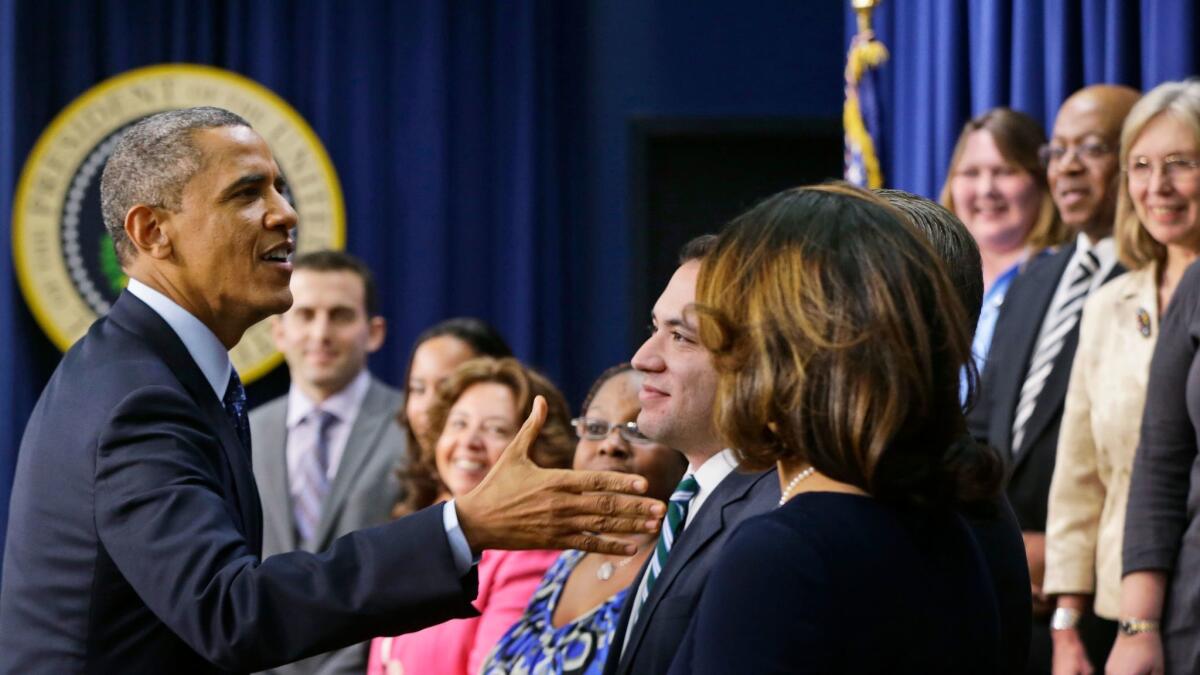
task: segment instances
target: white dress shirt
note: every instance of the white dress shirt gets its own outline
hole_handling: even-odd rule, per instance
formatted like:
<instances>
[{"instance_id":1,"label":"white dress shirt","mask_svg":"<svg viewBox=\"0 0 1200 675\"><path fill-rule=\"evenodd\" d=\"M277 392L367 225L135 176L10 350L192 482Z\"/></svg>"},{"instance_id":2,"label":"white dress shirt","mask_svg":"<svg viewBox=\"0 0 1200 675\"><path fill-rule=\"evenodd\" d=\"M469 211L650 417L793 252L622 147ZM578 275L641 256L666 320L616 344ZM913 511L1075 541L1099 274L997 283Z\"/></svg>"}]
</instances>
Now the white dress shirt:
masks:
<instances>
[{"instance_id":1,"label":"white dress shirt","mask_svg":"<svg viewBox=\"0 0 1200 675\"><path fill-rule=\"evenodd\" d=\"M730 473L737 468L738 464L732 449L727 448L706 460L698 469L689 465L687 472L692 474L699 487L691 501L684 525L685 529L693 520L709 496Z\"/></svg>"}]
</instances>

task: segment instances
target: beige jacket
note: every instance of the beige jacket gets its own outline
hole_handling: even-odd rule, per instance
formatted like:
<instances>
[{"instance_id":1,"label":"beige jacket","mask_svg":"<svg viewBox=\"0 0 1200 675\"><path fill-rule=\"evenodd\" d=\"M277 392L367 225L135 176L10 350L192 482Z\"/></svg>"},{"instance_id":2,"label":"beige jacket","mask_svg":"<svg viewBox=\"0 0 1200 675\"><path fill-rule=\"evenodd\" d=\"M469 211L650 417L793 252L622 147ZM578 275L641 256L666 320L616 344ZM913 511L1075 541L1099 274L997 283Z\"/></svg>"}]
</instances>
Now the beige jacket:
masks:
<instances>
[{"instance_id":1,"label":"beige jacket","mask_svg":"<svg viewBox=\"0 0 1200 675\"><path fill-rule=\"evenodd\" d=\"M1094 613L1109 620L1118 618L1123 530L1130 478L1142 417L1150 363L1158 333L1156 264L1118 277L1092 293L1084 306L1077 347L1059 435L1055 469L1050 489L1046 538L1044 592L1048 594L1094 594Z\"/></svg>"}]
</instances>

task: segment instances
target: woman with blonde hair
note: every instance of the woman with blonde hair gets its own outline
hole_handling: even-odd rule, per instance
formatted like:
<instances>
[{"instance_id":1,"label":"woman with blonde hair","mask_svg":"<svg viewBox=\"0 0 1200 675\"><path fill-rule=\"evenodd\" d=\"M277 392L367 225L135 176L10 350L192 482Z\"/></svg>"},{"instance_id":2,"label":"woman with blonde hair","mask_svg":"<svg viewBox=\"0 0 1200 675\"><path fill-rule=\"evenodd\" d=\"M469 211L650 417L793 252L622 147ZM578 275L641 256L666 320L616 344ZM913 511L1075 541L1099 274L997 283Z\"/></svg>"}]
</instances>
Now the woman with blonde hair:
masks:
<instances>
[{"instance_id":1,"label":"woman with blonde hair","mask_svg":"<svg viewBox=\"0 0 1200 675\"><path fill-rule=\"evenodd\" d=\"M1106 551L1102 541L1098 554L1121 558L1108 562L1108 576L1122 574L1118 602L1109 589L1097 584L1096 610L1100 613L1102 593L1120 629L1106 668L1108 673L1192 673L1200 662L1200 625L1195 618L1200 602L1200 521L1195 516L1200 499L1200 480L1193 478L1197 465L1197 417L1194 408L1198 383L1196 354L1200 292L1194 261L1200 248L1200 81L1167 82L1150 91L1134 106L1122 130L1120 159L1124 174L1118 205L1116 243L1136 261L1154 269L1155 288L1144 292L1145 302L1153 310L1149 327L1153 332L1158 314L1163 318L1147 376L1144 369L1133 382L1145 382L1140 437L1134 456L1112 460L1115 486L1129 491L1123 526L1108 538L1117 551ZM1125 378L1118 386L1129 390L1131 378Z\"/></svg>"},{"instance_id":2,"label":"woman with blonde hair","mask_svg":"<svg viewBox=\"0 0 1200 675\"><path fill-rule=\"evenodd\" d=\"M1057 214L1039 152L1047 138L1039 122L1024 113L1003 107L990 110L966 122L956 144L939 201L963 222L979 246L983 271L984 299L972 344L972 351L978 372L983 371L998 316L1009 286L1024 264L1044 251L1061 243L1067 238L1067 232Z\"/></svg>"},{"instance_id":3,"label":"woman with blonde hair","mask_svg":"<svg viewBox=\"0 0 1200 675\"><path fill-rule=\"evenodd\" d=\"M567 405L561 394L546 378L511 358L494 359L485 357L464 362L438 389L428 413L428 427L422 444L432 450L440 482L445 486L448 497L458 497L472 491L484 478L530 414L536 395L544 397L548 407L545 421L529 455L540 467L569 468L574 448ZM390 675L397 672L464 675L477 673L486 655L509 626L517 620L545 571L558 555L556 551L507 551L485 550L478 564L478 593L474 604L481 614L476 618L452 620L412 634L374 639L371 644L367 672L371 675Z\"/></svg>"},{"instance_id":4,"label":"woman with blonde hair","mask_svg":"<svg viewBox=\"0 0 1200 675\"><path fill-rule=\"evenodd\" d=\"M749 470L778 466L782 495L779 509L743 523L722 549L672 672L920 673L999 672L1003 661L998 604L987 562L961 511L992 501L1000 491L1004 462L991 448L960 442L967 430L959 401L959 374L970 355L965 314L942 264L922 234L879 197L842 183L784 191L731 222L700 269L695 310L702 340L719 374L714 417L722 437Z\"/></svg>"}]
</instances>

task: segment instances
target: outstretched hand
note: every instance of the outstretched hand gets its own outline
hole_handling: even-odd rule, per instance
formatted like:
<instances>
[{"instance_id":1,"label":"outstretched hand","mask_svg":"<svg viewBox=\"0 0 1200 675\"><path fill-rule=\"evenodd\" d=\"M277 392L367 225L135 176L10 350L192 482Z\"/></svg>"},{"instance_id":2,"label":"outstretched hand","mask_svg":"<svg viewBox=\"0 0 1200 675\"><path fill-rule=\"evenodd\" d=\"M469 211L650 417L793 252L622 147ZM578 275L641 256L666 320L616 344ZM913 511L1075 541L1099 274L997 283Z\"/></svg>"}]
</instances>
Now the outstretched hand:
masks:
<instances>
[{"instance_id":1,"label":"outstretched hand","mask_svg":"<svg viewBox=\"0 0 1200 675\"><path fill-rule=\"evenodd\" d=\"M545 420L548 404L538 395L527 420L481 483L466 495L456 498L455 505L460 526L472 550L477 553L485 549L576 549L602 553L631 555L637 551L635 544L604 538L604 534L636 534L657 532L666 507L658 500L638 496L647 490L647 482L642 476L610 472L545 469L537 466L529 457L529 452Z\"/></svg>"}]
</instances>

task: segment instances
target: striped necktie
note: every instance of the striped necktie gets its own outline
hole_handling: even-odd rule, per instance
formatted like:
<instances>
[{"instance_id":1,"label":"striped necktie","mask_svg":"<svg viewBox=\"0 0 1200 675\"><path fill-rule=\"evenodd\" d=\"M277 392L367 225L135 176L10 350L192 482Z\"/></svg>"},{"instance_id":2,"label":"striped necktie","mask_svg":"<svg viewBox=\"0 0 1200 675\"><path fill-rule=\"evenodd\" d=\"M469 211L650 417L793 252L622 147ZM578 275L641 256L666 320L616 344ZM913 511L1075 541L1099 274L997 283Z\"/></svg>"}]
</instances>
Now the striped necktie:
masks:
<instances>
[{"instance_id":1,"label":"striped necktie","mask_svg":"<svg viewBox=\"0 0 1200 675\"><path fill-rule=\"evenodd\" d=\"M635 624L641 609L649 595L657 578L665 566L670 552L676 539L682 532L686 521L690 503L699 490L699 485L692 474L686 474L671 495L661 534L647 568L644 581L639 588L634 600L629 623L630 632Z\"/></svg>"},{"instance_id":2,"label":"striped necktie","mask_svg":"<svg viewBox=\"0 0 1200 675\"><path fill-rule=\"evenodd\" d=\"M1085 301L1091 287L1091 281L1099 267L1099 260L1091 250L1076 257L1070 283L1051 308L1043 325L1052 327L1043 332L1036 346L1020 393L1012 430L1011 454L1016 457L1022 448L1027 424L1036 406L1037 399L1053 369L1055 359L1061 351L1066 336L1077 324Z\"/></svg>"},{"instance_id":3,"label":"striped necktie","mask_svg":"<svg viewBox=\"0 0 1200 675\"><path fill-rule=\"evenodd\" d=\"M313 446L307 449L301 457L298 470L300 482L294 505L294 514L297 532L301 542L308 542L313 536L320 521L322 505L329 488L328 474L329 458L328 436L330 427L339 420L333 413L316 408L305 418L305 423L315 426L313 437Z\"/></svg>"}]
</instances>

